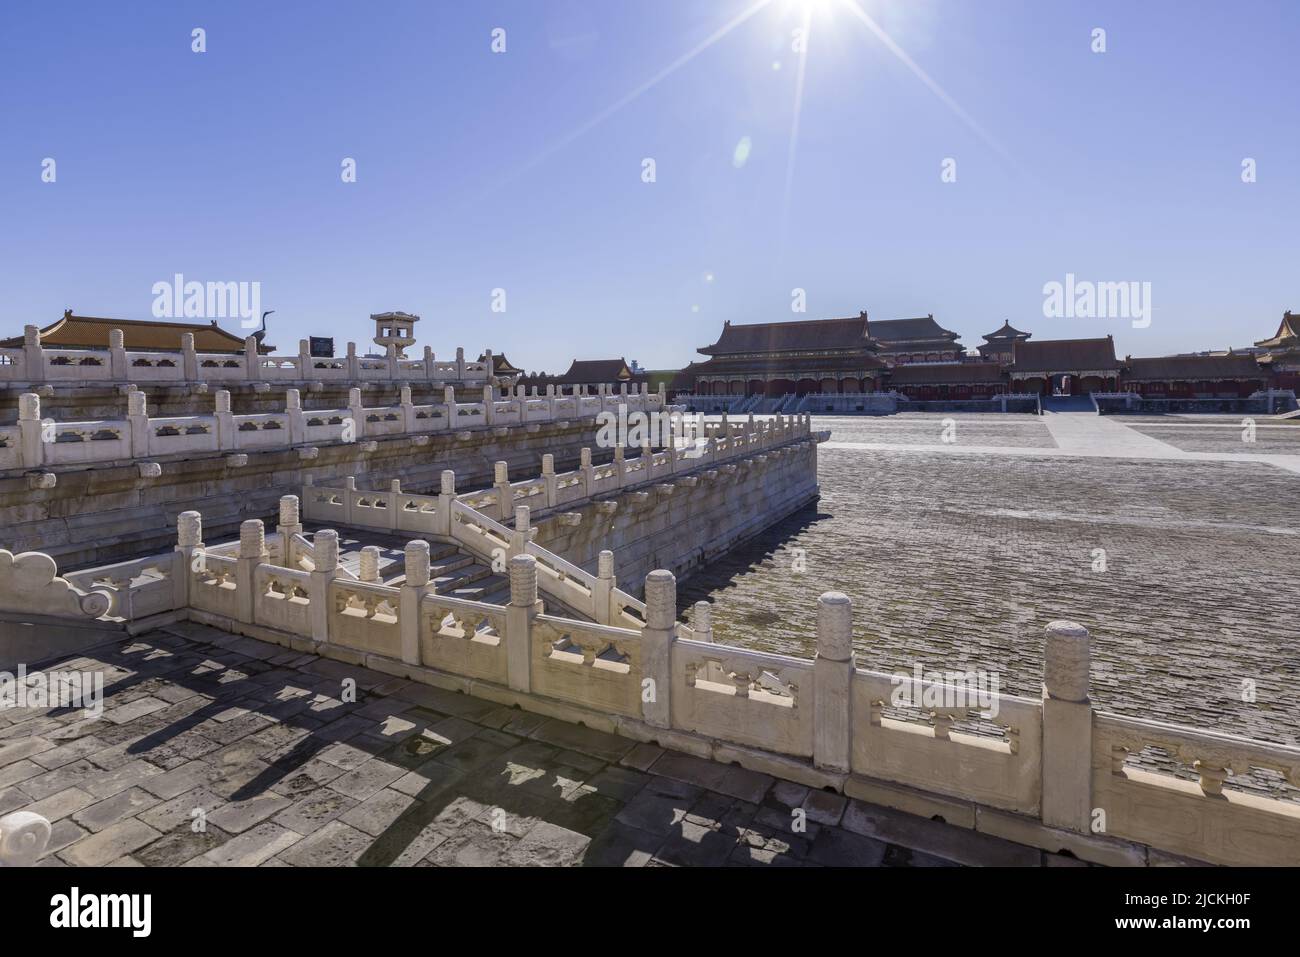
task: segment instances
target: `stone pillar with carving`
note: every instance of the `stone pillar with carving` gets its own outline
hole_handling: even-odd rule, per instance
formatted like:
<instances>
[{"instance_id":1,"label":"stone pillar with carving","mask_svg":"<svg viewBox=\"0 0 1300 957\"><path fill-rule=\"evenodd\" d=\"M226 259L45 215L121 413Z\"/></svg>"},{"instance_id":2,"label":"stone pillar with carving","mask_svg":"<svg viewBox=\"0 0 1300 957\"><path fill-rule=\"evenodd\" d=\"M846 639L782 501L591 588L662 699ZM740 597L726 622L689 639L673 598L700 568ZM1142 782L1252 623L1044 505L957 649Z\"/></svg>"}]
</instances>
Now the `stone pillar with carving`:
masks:
<instances>
[{"instance_id":1,"label":"stone pillar with carving","mask_svg":"<svg viewBox=\"0 0 1300 957\"><path fill-rule=\"evenodd\" d=\"M583 498L588 498L594 494L595 486L594 468L592 464L591 448L585 447L580 450L580 460L579 471L581 472L584 491Z\"/></svg>"},{"instance_id":2,"label":"stone pillar with carving","mask_svg":"<svg viewBox=\"0 0 1300 957\"><path fill-rule=\"evenodd\" d=\"M200 512L191 510L179 513L177 520L177 542L174 551L172 578L173 588L173 609L182 609L190 605L190 586L192 575L204 571L204 545L202 541L202 521Z\"/></svg>"},{"instance_id":3,"label":"stone pillar with carving","mask_svg":"<svg viewBox=\"0 0 1300 957\"><path fill-rule=\"evenodd\" d=\"M1044 824L1081 833L1089 833L1092 809L1091 767L1092 761L1092 710L1089 696L1090 640L1088 631L1077 623L1059 620L1047 624L1042 697L1042 819Z\"/></svg>"},{"instance_id":4,"label":"stone pillar with carving","mask_svg":"<svg viewBox=\"0 0 1300 957\"><path fill-rule=\"evenodd\" d=\"M554 457L552 453L547 453L542 456L542 477L545 489L546 503L548 507L555 507L557 500L557 479L554 466Z\"/></svg>"},{"instance_id":5,"label":"stone pillar with carving","mask_svg":"<svg viewBox=\"0 0 1300 957\"><path fill-rule=\"evenodd\" d=\"M353 440L359 441L366 435L365 409L362 403L362 390L358 387L351 387L348 394L348 416L352 421Z\"/></svg>"},{"instance_id":6,"label":"stone pillar with carving","mask_svg":"<svg viewBox=\"0 0 1300 957\"><path fill-rule=\"evenodd\" d=\"M400 412L403 424L403 431L408 434L416 431L416 424L415 409L412 396L412 390L409 384L403 383L399 390L399 402Z\"/></svg>"},{"instance_id":7,"label":"stone pillar with carving","mask_svg":"<svg viewBox=\"0 0 1300 957\"><path fill-rule=\"evenodd\" d=\"M300 390L294 388L286 389L285 398L285 406L289 427L289 440L291 445L297 445L305 442L305 419L301 404Z\"/></svg>"},{"instance_id":8,"label":"stone pillar with carving","mask_svg":"<svg viewBox=\"0 0 1300 957\"><path fill-rule=\"evenodd\" d=\"M328 626L330 614L330 584L337 574L339 554L338 532L331 529L321 529L313 535L313 568L310 579L310 606L313 642L328 642Z\"/></svg>"},{"instance_id":9,"label":"stone pillar with carving","mask_svg":"<svg viewBox=\"0 0 1300 957\"><path fill-rule=\"evenodd\" d=\"M35 866L48 846L52 831L51 822L41 814L31 811L17 811L0 817L0 868Z\"/></svg>"},{"instance_id":10,"label":"stone pillar with carving","mask_svg":"<svg viewBox=\"0 0 1300 957\"><path fill-rule=\"evenodd\" d=\"M612 598L617 582L615 574L615 556L612 550L602 550L598 555L597 574L592 588L593 604L593 618L598 624L609 625L613 624L614 612Z\"/></svg>"},{"instance_id":11,"label":"stone pillar with carving","mask_svg":"<svg viewBox=\"0 0 1300 957\"><path fill-rule=\"evenodd\" d=\"M434 534L446 537L452 537L451 505L456 495L456 483L454 470L448 470L441 471L440 480L440 489L436 505Z\"/></svg>"},{"instance_id":12,"label":"stone pillar with carving","mask_svg":"<svg viewBox=\"0 0 1300 957\"><path fill-rule=\"evenodd\" d=\"M390 490L386 500L387 508L387 526L389 530L394 532L398 530L399 520L401 514L400 501L402 494L400 480L393 478L390 482Z\"/></svg>"},{"instance_id":13,"label":"stone pillar with carving","mask_svg":"<svg viewBox=\"0 0 1300 957\"><path fill-rule=\"evenodd\" d=\"M245 340L244 352L245 356L246 378L253 381L259 380L263 377L257 339L253 336L248 336Z\"/></svg>"},{"instance_id":14,"label":"stone pillar with carving","mask_svg":"<svg viewBox=\"0 0 1300 957\"><path fill-rule=\"evenodd\" d=\"M234 419L231 409L231 393L227 390L221 389L214 392L214 417L216 425L217 448L222 451L233 450L237 447Z\"/></svg>"},{"instance_id":15,"label":"stone pillar with carving","mask_svg":"<svg viewBox=\"0 0 1300 957\"><path fill-rule=\"evenodd\" d=\"M543 605L538 596L537 569L536 559L531 555L519 554L512 557L508 564L511 598L506 610L507 685L513 690L525 693L531 691L531 630L533 621L543 610Z\"/></svg>"},{"instance_id":16,"label":"stone pillar with carving","mask_svg":"<svg viewBox=\"0 0 1300 957\"><path fill-rule=\"evenodd\" d=\"M850 768L853 725L852 702L852 681L856 664L852 646L852 604L848 596L839 592L826 592L818 600L817 654L814 662L813 717L813 754L815 766L828 771L847 772Z\"/></svg>"},{"instance_id":17,"label":"stone pillar with carving","mask_svg":"<svg viewBox=\"0 0 1300 957\"><path fill-rule=\"evenodd\" d=\"M659 569L649 573L645 581L646 627L641 631L642 665L642 715L646 723L654 727L671 728L671 709L670 705L672 645L676 635L676 612L677 592L675 576L669 570Z\"/></svg>"},{"instance_id":18,"label":"stone pillar with carving","mask_svg":"<svg viewBox=\"0 0 1300 957\"><path fill-rule=\"evenodd\" d=\"M486 424L492 425L496 422L495 397L495 389L490 385L484 385L482 388L482 396L481 401L484 407L484 415Z\"/></svg>"},{"instance_id":19,"label":"stone pillar with carving","mask_svg":"<svg viewBox=\"0 0 1300 957\"><path fill-rule=\"evenodd\" d=\"M46 377L46 372L39 327L35 325L25 325L23 341L24 363L24 378L31 382L43 382Z\"/></svg>"},{"instance_id":20,"label":"stone pillar with carving","mask_svg":"<svg viewBox=\"0 0 1300 957\"><path fill-rule=\"evenodd\" d=\"M358 581L374 584L380 583L379 569L380 549L376 546L367 546L360 549L358 567Z\"/></svg>"},{"instance_id":21,"label":"stone pillar with carving","mask_svg":"<svg viewBox=\"0 0 1300 957\"><path fill-rule=\"evenodd\" d=\"M457 347L456 354L456 378L458 382L465 382L465 368L464 351L463 347Z\"/></svg>"},{"instance_id":22,"label":"stone pillar with carving","mask_svg":"<svg viewBox=\"0 0 1300 957\"><path fill-rule=\"evenodd\" d=\"M128 403L127 416L130 435L131 452L133 457L140 458L149 455L150 433L146 394L141 391L133 390L127 394Z\"/></svg>"},{"instance_id":23,"label":"stone pillar with carving","mask_svg":"<svg viewBox=\"0 0 1300 957\"><path fill-rule=\"evenodd\" d=\"M357 355L355 342L347 342L346 363L347 377L349 381L358 381L360 378L360 368L359 359Z\"/></svg>"},{"instance_id":24,"label":"stone pillar with carving","mask_svg":"<svg viewBox=\"0 0 1300 957\"><path fill-rule=\"evenodd\" d=\"M258 596L254 585L257 566L267 561L267 551L265 545L265 529L261 519L251 519L240 523L239 548L236 570L236 603L238 620L245 623L253 623L255 619L255 609Z\"/></svg>"},{"instance_id":25,"label":"stone pillar with carving","mask_svg":"<svg viewBox=\"0 0 1300 957\"><path fill-rule=\"evenodd\" d=\"M21 454L21 464L28 469L42 465L46 460L44 444L47 437L52 441L53 435L43 435L44 428L41 418L40 396L36 393L21 393L19 400L19 416L18 423L20 432Z\"/></svg>"},{"instance_id":26,"label":"stone pillar with carving","mask_svg":"<svg viewBox=\"0 0 1300 957\"><path fill-rule=\"evenodd\" d=\"M183 377L186 382L193 383L198 380L198 365L194 334L188 332L181 335L181 348Z\"/></svg>"},{"instance_id":27,"label":"stone pillar with carving","mask_svg":"<svg viewBox=\"0 0 1300 957\"><path fill-rule=\"evenodd\" d=\"M124 381L128 378L129 372L126 355L123 330L118 329L110 330L109 341L110 365L111 378L115 381Z\"/></svg>"},{"instance_id":28,"label":"stone pillar with carving","mask_svg":"<svg viewBox=\"0 0 1300 957\"><path fill-rule=\"evenodd\" d=\"M493 483L498 499L498 514L496 518L503 522L509 520L513 510L514 500L514 493L509 481L508 472L508 463L503 460L494 463L494 479Z\"/></svg>"},{"instance_id":29,"label":"stone pillar with carving","mask_svg":"<svg viewBox=\"0 0 1300 957\"><path fill-rule=\"evenodd\" d=\"M277 529L281 544L281 559L285 568L298 569L298 547L294 539L294 535L301 535L303 530L300 514L300 502L297 495L285 495L279 499L279 521Z\"/></svg>"},{"instance_id":30,"label":"stone pillar with carving","mask_svg":"<svg viewBox=\"0 0 1300 957\"><path fill-rule=\"evenodd\" d=\"M310 343L308 339L299 339L298 368L298 378L302 380L307 380L313 377L313 362L310 350Z\"/></svg>"},{"instance_id":31,"label":"stone pillar with carving","mask_svg":"<svg viewBox=\"0 0 1300 957\"><path fill-rule=\"evenodd\" d=\"M399 603L399 623L402 660L408 664L417 665L421 663L420 639L421 620L420 615L422 598L429 592L430 574L430 547L428 542L423 540L411 540L405 547L405 577L400 590Z\"/></svg>"}]
</instances>

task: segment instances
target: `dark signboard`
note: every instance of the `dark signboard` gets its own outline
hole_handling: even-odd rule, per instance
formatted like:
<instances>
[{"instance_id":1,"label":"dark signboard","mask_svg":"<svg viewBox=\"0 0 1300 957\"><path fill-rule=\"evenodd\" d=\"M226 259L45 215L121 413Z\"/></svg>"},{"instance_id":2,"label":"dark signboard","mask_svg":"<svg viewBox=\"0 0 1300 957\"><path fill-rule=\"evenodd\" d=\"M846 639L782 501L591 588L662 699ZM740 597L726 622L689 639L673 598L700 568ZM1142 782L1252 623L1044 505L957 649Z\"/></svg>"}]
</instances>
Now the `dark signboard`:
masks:
<instances>
[{"instance_id":1,"label":"dark signboard","mask_svg":"<svg viewBox=\"0 0 1300 957\"><path fill-rule=\"evenodd\" d=\"M334 355L334 342L332 337L316 337L314 336L309 338L310 348L310 356L316 358L332 358Z\"/></svg>"}]
</instances>

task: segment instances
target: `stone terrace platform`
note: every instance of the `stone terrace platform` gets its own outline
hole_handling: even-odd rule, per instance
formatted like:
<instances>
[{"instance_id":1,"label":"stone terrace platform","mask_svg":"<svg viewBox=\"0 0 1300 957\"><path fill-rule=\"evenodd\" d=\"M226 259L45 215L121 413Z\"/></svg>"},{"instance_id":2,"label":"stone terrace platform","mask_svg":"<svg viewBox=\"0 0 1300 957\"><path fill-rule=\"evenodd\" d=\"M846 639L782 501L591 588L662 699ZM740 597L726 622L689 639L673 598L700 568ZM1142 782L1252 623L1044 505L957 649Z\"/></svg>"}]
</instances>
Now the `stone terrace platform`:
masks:
<instances>
[{"instance_id":1,"label":"stone terrace platform","mask_svg":"<svg viewBox=\"0 0 1300 957\"><path fill-rule=\"evenodd\" d=\"M473 865L785 865L806 866L1079 865L1078 861L728 766L218 631L196 623L181 623L59 662L45 662L45 668L104 672L104 712L98 719L67 709L0 711L0 813L28 809L55 823L43 865L442 866ZM794 832L795 807L806 811L806 832ZM345 701L350 680L355 682L355 701Z\"/></svg>"}]
</instances>

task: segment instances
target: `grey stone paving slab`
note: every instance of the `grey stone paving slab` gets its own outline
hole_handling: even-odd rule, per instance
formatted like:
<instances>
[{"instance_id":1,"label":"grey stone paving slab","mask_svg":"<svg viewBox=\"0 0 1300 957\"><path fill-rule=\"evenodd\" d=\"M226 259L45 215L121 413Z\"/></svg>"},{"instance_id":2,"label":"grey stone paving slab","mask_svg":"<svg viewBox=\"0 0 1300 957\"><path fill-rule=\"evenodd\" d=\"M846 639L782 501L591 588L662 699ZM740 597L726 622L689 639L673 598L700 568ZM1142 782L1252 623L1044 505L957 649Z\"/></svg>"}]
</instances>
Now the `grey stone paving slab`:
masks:
<instances>
[{"instance_id":1,"label":"grey stone paving slab","mask_svg":"<svg viewBox=\"0 0 1300 957\"><path fill-rule=\"evenodd\" d=\"M357 805L358 801L341 793L327 789L319 789L297 800L288 808L280 812L275 818L276 822L301 834L306 835L314 832Z\"/></svg>"}]
</instances>

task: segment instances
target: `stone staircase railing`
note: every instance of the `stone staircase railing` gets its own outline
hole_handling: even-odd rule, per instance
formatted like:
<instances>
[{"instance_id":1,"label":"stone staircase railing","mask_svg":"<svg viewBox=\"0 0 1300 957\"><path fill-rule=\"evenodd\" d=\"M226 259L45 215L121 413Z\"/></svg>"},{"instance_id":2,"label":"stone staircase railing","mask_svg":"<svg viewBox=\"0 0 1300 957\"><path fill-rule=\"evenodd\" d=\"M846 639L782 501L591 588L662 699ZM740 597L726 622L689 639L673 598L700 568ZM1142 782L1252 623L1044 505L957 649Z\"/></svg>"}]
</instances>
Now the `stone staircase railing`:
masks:
<instances>
[{"instance_id":1,"label":"stone staircase railing","mask_svg":"<svg viewBox=\"0 0 1300 957\"><path fill-rule=\"evenodd\" d=\"M735 467L731 463L753 456L780 454L797 443L823 440L829 433L812 433L808 417L756 422L751 416L747 423L708 423L712 429L733 430L722 438L690 439L690 446L654 452L644 446L641 457L625 460L622 447L616 447L613 462L593 467L590 448L581 449L581 466L572 472L554 473L553 455L544 455L541 477L509 483L507 462L495 462L495 484L489 489L457 495L453 470L443 470L439 495L408 494L395 479L387 492L358 490L352 476L340 487L305 485L302 512L307 520L393 532L410 532L457 543L478 559L504 571L504 563L517 554L531 554L538 560L541 589L576 612L597 622L638 628L644 625L644 603L615 586L612 551L601 553L596 576L533 543L532 511L584 505L597 496L659 484L696 472ZM501 523L513 520L513 529Z\"/></svg>"},{"instance_id":2,"label":"stone staircase railing","mask_svg":"<svg viewBox=\"0 0 1300 957\"><path fill-rule=\"evenodd\" d=\"M443 403L414 405L409 384L401 387L399 404L386 407L363 407L361 388L350 388L348 407L337 409L303 409L299 389L287 389L284 413L232 414L229 391L217 390L212 415L149 417L145 392L129 391L125 419L82 422L60 422L41 416L40 397L33 392L20 395L18 423L0 427L0 471L152 459L167 456L258 451L300 447L304 458L313 458L316 444L364 442L383 437L430 434L586 419L624 407L633 412L656 412L664 409L663 393L572 395L526 395L522 385L503 396L497 387L483 385L481 401L457 402L453 387L445 386Z\"/></svg>"},{"instance_id":3,"label":"stone staircase railing","mask_svg":"<svg viewBox=\"0 0 1300 957\"><path fill-rule=\"evenodd\" d=\"M126 350L122 330L111 330L108 349L61 349L42 346L37 325L24 326L24 345L20 348L0 349L0 383L122 384L139 382L175 384L271 382L402 382L421 381L434 384L487 385L491 377L492 353L488 350L483 361L466 361L463 348L457 348L455 361L437 361L432 350L426 346L420 359L399 358L393 345L384 357L357 356L356 344L349 341L345 357L311 357L308 339L300 340L298 355L276 356L259 354L255 337L246 337L243 351L221 354L195 352L193 333L182 334L180 352Z\"/></svg>"},{"instance_id":4,"label":"stone staircase railing","mask_svg":"<svg viewBox=\"0 0 1300 957\"><path fill-rule=\"evenodd\" d=\"M504 607L438 595L429 589L429 543L414 540L405 547L405 579L391 585L339 577L337 533L316 532L311 571L273 564L261 520L243 522L237 555L216 555L203 549L199 513L181 514L175 553L142 560L139 568L170 566L167 589L154 583L140 588L170 594L176 613L231 631L548 715L916 813L1015 841L1103 863L1153 864L1163 854L1228 865L1294 865L1300 862L1300 804L1239 789L1233 776L1261 768L1300 788L1300 749L1094 710L1089 698L1090 637L1083 627L1064 621L1047 625L1042 695L1030 698L989 691L976 705L949 679L860 668L854 647L851 602L842 593L825 593L818 602L814 661L712 643L705 605L691 630L676 621L676 579L662 569L648 575L643 628L580 621L546 613L538 594L542 563L526 551L509 558L510 602ZM1153 748L1177 765L1175 774L1145 770L1132 759ZM127 607L119 592L111 611ZM78 580L103 578L100 569Z\"/></svg>"}]
</instances>

